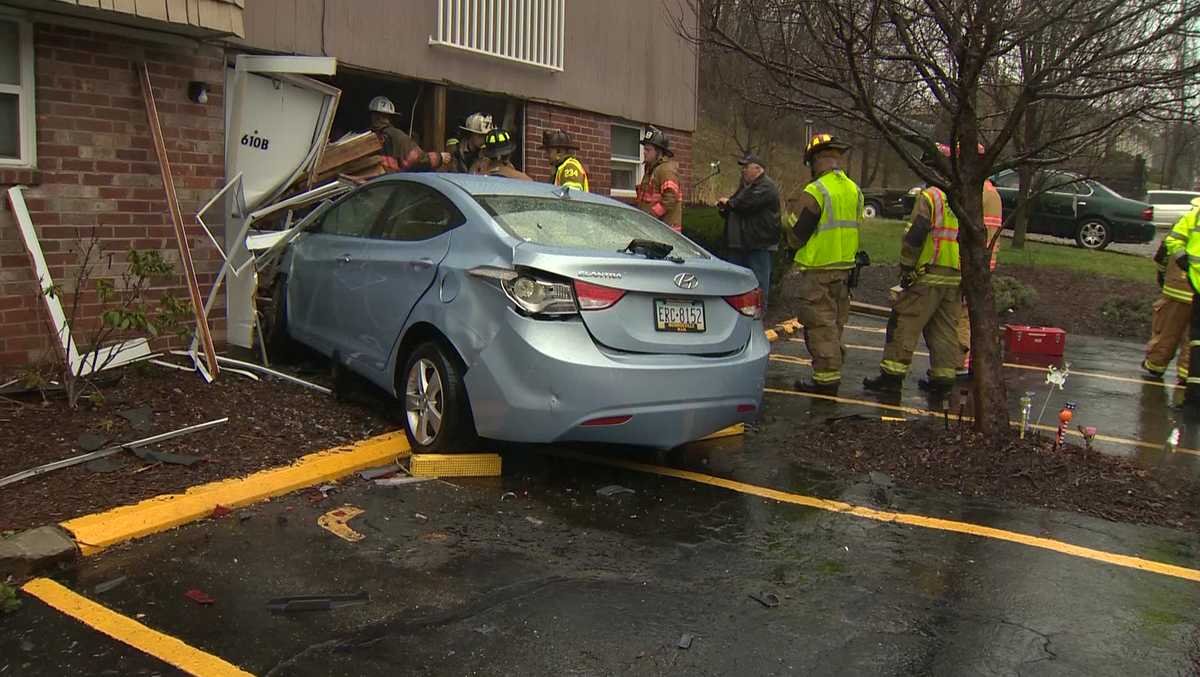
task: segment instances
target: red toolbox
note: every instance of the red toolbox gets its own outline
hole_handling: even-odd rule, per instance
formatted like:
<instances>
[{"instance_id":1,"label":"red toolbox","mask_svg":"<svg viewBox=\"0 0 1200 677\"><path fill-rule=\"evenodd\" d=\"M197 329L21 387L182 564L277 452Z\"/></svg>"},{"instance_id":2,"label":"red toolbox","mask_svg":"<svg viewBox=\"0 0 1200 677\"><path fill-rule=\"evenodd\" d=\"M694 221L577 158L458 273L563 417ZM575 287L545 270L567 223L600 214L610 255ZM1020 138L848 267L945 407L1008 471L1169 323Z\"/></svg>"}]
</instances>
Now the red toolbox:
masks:
<instances>
[{"instance_id":1,"label":"red toolbox","mask_svg":"<svg viewBox=\"0 0 1200 677\"><path fill-rule=\"evenodd\" d=\"M1063 329L1052 327L1034 327L1022 325L1005 325L1006 353L1011 354L1062 356L1065 350L1066 333Z\"/></svg>"}]
</instances>

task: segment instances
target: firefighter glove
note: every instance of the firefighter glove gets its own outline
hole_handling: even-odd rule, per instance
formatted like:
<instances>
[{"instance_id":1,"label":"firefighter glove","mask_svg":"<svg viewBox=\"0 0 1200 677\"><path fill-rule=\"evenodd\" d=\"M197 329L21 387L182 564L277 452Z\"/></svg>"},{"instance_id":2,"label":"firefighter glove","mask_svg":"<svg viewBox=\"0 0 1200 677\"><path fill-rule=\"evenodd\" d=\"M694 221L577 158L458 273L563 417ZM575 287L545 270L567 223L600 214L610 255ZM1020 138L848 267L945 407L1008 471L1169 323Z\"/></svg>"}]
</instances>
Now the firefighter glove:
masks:
<instances>
[{"instance_id":1,"label":"firefighter glove","mask_svg":"<svg viewBox=\"0 0 1200 677\"><path fill-rule=\"evenodd\" d=\"M917 276L914 268L910 266L901 266L899 285L902 289L906 289L914 284L916 281Z\"/></svg>"}]
</instances>

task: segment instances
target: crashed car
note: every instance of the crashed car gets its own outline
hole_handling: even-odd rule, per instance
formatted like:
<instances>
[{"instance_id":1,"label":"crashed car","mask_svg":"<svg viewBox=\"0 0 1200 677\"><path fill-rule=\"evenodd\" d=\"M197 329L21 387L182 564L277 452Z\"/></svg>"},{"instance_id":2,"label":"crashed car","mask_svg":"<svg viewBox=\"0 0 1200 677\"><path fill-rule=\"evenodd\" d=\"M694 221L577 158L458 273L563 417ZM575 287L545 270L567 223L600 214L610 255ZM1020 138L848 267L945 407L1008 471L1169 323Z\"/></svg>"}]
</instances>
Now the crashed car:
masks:
<instances>
[{"instance_id":1,"label":"crashed car","mask_svg":"<svg viewBox=\"0 0 1200 677\"><path fill-rule=\"evenodd\" d=\"M383 176L319 207L281 257L274 282L265 341L272 351L296 340L391 393L401 403L408 439L417 450L452 450L469 445L476 437L530 443L585 441L671 448L755 417L761 406L769 348L762 326L763 296L751 271L723 262L652 217L613 199L543 184L490 177L432 173Z\"/></svg>"}]
</instances>

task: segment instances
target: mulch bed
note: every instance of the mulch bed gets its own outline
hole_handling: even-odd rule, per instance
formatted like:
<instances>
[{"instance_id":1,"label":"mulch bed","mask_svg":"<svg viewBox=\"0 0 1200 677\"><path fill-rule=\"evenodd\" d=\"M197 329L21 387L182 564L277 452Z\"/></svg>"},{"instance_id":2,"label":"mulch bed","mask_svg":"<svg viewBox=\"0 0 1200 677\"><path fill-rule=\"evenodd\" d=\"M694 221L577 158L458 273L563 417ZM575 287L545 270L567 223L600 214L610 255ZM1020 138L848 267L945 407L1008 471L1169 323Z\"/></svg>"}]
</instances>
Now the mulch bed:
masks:
<instances>
[{"instance_id":1,"label":"mulch bed","mask_svg":"<svg viewBox=\"0 0 1200 677\"><path fill-rule=\"evenodd\" d=\"M1060 327L1069 334L1075 334L1144 341L1150 337L1151 306L1161 292L1153 281L1137 282L1120 278L1086 274L1077 271L1049 268L1010 265L998 268L995 274L1013 277L1037 291L1038 301L1034 306L1020 309L1001 318L1002 324L1017 324ZM860 286L854 293L854 300L886 307L891 307L889 290L898 280L898 266L870 266L862 271ZM787 293L787 280L777 289L769 307L769 323L795 317L798 301ZM1103 304L1107 299L1121 299L1127 303L1144 306L1144 312L1105 314Z\"/></svg>"},{"instance_id":2,"label":"mulch bed","mask_svg":"<svg viewBox=\"0 0 1200 677\"><path fill-rule=\"evenodd\" d=\"M1020 439L1014 434L992 449L970 430L963 431L961 443L957 426L952 421L948 432L941 421L884 422L853 417L832 420L809 426L794 436L793 450L799 461L840 474L885 473L903 487L948 491L959 495L1083 513L1109 520L1190 529L1200 528L1200 477L1158 474L1131 461L1070 444L1054 451L1052 439Z\"/></svg>"},{"instance_id":3,"label":"mulch bed","mask_svg":"<svg viewBox=\"0 0 1200 677\"><path fill-rule=\"evenodd\" d=\"M113 457L126 461L125 467L99 472L78 464L0 488L0 532L40 526L197 485L286 464L304 455L398 428L376 409L342 402L316 391L263 376L261 382L227 372L209 385L196 375L142 363L115 371L121 381L102 389L103 401L96 404L84 401L72 412L63 398L44 399L36 394L0 400L0 431L4 431L0 454L0 477L81 454L80 436L86 432L109 439L114 445L228 416L226 424L147 447L151 450L202 457L202 461L190 466L148 463L125 451ZM154 412L139 431L119 413L149 406Z\"/></svg>"}]
</instances>

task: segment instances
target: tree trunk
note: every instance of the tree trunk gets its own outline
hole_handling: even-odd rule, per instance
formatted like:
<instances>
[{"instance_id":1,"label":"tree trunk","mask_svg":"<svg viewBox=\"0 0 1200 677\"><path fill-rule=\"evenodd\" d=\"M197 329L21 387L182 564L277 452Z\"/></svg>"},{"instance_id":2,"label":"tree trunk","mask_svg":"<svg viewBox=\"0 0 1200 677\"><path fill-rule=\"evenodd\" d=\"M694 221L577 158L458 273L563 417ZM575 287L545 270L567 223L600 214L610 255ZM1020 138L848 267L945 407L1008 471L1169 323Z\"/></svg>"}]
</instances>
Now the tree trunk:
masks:
<instances>
[{"instance_id":1,"label":"tree trunk","mask_svg":"<svg viewBox=\"0 0 1200 677\"><path fill-rule=\"evenodd\" d=\"M972 338L971 359L974 376L972 384L976 430L993 440L1008 433L1009 419L1006 386L1003 375L999 339L999 318L995 310L994 296L991 282L990 253L987 248L987 231L983 224L982 205L983 180L981 176L978 180L967 182L960 197L960 252L962 272L962 290L968 304Z\"/></svg>"},{"instance_id":2,"label":"tree trunk","mask_svg":"<svg viewBox=\"0 0 1200 677\"><path fill-rule=\"evenodd\" d=\"M1024 249L1030 218L1035 171L1033 167L1026 165L1022 165L1016 169L1019 177L1018 194L1016 205L1016 211L1013 218L1013 233L1011 248L1015 250L1020 250Z\"/></svg>"}]
</instances>

